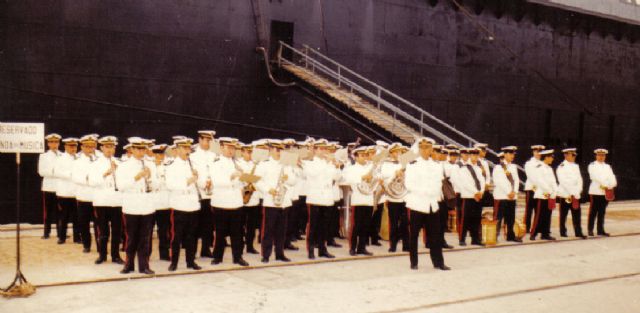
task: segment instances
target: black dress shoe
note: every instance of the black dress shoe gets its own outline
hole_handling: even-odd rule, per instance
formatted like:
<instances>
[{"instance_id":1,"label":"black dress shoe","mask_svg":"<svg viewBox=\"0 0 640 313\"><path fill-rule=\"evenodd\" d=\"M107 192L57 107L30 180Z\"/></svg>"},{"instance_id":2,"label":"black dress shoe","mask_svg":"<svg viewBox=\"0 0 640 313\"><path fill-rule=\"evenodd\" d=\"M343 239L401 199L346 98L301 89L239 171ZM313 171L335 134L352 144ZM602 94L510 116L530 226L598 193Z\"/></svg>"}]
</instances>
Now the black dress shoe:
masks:
<instances>
[{"instance_id":1,"label":"black dress shoe","mask_svg":"<svg viewBox=\"0 0 640 313\"><path fill-rule=\"evenodd\" d=\"M65 242L65 240L63 239L58 239L57 244L64 244Z\"/></svg>"},{"instance_id":2,"label":"black dress shoe","mask_svg":"<svg viewBox=\"0 0 640 313\"><path fill-rule=\"evenodd\" d=\"M562 234L561 232L560 237L568 237L567 234L563 233Z\"/></svg>"},{"instance_id":3,"label":"black dress shoe","mask_svg":"<svg viewBox=\"0 0 640 313\"><path fill-rule=\"evenodd\" d=\"M329 243L326 245L333 247L340 248L343 246L339 244L334 241Z\"/></svg>"},{"instance_id":4,"label":"black dress shoe","mask_svg":"<svg viewBox=\"0 0 640 313\"><path fill-rule=\"evenodd\" d=\"M85 253L89 253L90 252L90 248L83 248L83 251L81 252Z\"/></svg>"},{"instance_id":5,"label":"black dress shoe","mask_svg":"<svg viewBox=\"0 0 640 313\"><path fill-rule=\"evenodd\" d=\"M262 257L261 262L264 263L268 263L269 261L269 259L265 257Z\"/></svg>"},{"instance_id":6,"label":"black dress shoe","mask_svg":"<svg viewBox=\"0 0 640 313\"><path fill-rule=\"evenodd\" d=\"M319 255L320 257L324 257L330 259L336 258L335 257L335 256L331 254L327 251L322 251L324 252L320 252Z\"/></svg>"},{"instance_id":7,"label":"black dress shoe","mask_svg":"<svg viewBox=\"0 0 640 313\"><path fill-rule=\"evenodd\" d=\"M160 259L162 261L171 261L171 259L167 256L161 256Z\"/></svg>"},{"instance_id":8,"label":"black dress shoe","mask_svg":"<svg viewBox=\"0 0 640 313\"><path fill-rule=\"evenodd\" d=\"M176 271L177 267L177 264L170 264L169 268L168 266L168 271L172 271L170 272Z\"/></svg>"},{"instance_id":9,"label":"black dress shoe","mask_svg":"<svg viewBox=\"0 0 640 313\"><path fill-rule=\"evenodd\" d=\"M375 241L371 243L371 245L376 246L381 246L381 243L379 241Z\"/></svg>"},{"instance_id":10,"label":"black dress shoe","mask_svg":"<svg viewBox=\"0 0 640 313\"><path fill-rule=\"evenodd\" d=\"M578 238L585 239L587 239L587 236L583 235L584 234L580 234L575 236Z\"/></svg>"},{"instance_id":11,"label":"black dress shoe","mask_svg":"<svg viewBox=\"0 0 640 313\"><path fill-rule=\"evenodd\" d=\"M214 258L211 262L212 265L216 265L221 263L223 261L220 259Z\"/></svg>"},{"instance_id":12,"label":"black dress shoe","mask_svg":"<svg viewBox=\"0 0 640 313\"><path fill-rule=\"evenodd\" d=\"M362 250L357 251L357 254L370 256L374 254L369 251L365 249L364 249Z\"/></svg>"},{"instance_id":13,"label":"black dress shoe","mask_svg":"<svg viewBox=\"0 0 640 313\"><path fill-rule=\"evenodd\" d=\"M441 265L435 267L435 268L445 271L451 270L451 268L443 264Z\"/></svg>"},{"instance_id":14,"label":"black dress shoe","mask_svg":"<svg viewBox=\"0 0 640 313\"><path fill-rule=\"evenodd\" d=\"M588 234L589 236L593 237L594 235L593 231L589 231Z\"/></svg>"},{"instance_id":15,"label":"black dress shoe","mask_svg":"<svg viewBox=\"0 0 640 313\"><path fill-rule=\"evenodd\" d=\"M120 272L122 274L127 274L132 272L135 270L132 268L128 268L127 267L123 268Z\"/></svg>"},{"instance_id":16,"label":"black dress shoe","mask_svg":"<svg viewBox=\"0 0 640 313\"><path fill-rule=\"evenodd\" d=\"M299 248L291 244L288 245L284 247L286 248L283 249L287 250L298 251L299 249Z\"/></svg>"},{"instance_id":17,"label":"black dress shoe","mask_svg":"<svg viewBox=\"0 0 640 313\"><path fill-rule=\"evenodd\" d=\"M410 249L409 248L405 248L403 247L402 251L405 252L410 252Z\"/></svg>"},{"instance_id":18,"label":"black dress shoe","mask_svg":"<svg viewBox=\"0 0 640 313\"><path fill-rule=\"evenodd\" d=\"M241 258L237 260L233 263L236 264L237 264L241 266L250 266L248 265L250 264L243 259Z\"/></svg>"},{"instance_id":19,"label":"black dress shoe","mask_svg":"<svg viewBox=\"0 0 640 313\"><path fill-rule=\"evenodd\" d=\"M519 243L522 243L522 240L517 238L512 238L514 239L508 239L507 241L515 242Z\"/></svg>"},{"instance_id":20,"label":"black dress shoe","mask_svg":"<svg viewBox=\"0 0 640 313\"><path fill-rule=\"evenodd\" d=\"M156 273L154 271L148 268L139 272L142 274L151 275L153 275Z\"/></svg>"},{"instance_id":21,"label":"black dress shoe","mask_svg":"<svg viewBox=\"0 0 640 313\"><path fill-rule=\"evenodd\" d=\"M312 260L315 259L315 255L313 251L309 251L308 254L308 258Z\"/></svg>"},{"instance_id":22,"label":"black dress shoe","mask_svg":"<svg viewBox=\"0 0 640 313\"><path fill-rule=\"evenodd\" d=\"M542 236L541 239L543 240L547 240L552 241L556 240L556 238L549 235L545 235L547 236Z\"/></svg>"},{"instance_id":23,"label":"black dress shoe","mask_svg":"<svg viewBox=\"0 0 640 313\"><path fill-rule=\"evenodd\" d=\"M409 267L413 270L417 270L418 269L418 265L412 265Z\"/></svg>"},{"instance_id":24,"label":"black dress shoe","mask_svg":"<svg viewBox=\"0 0 640 313\"><path fill-rule=\"evenodd\" d=\"M44 235L40 238L42 239L46 239L44 240L49 239L50 235Z\"/></svg>"},{"instance_id":25,"label":"black dress shoe","mask_svg":"<svg viewBox=\"0 0 640 313\"><path fill-rule=\"evenodd\" d=\"M194 263L196 262L193 263L189 265L187 265L187 268L190 268L194 270L200 270L203 268L197 264L198 263Z\"/></svg>"},{"instance_id":26,"label":"black dress shoe","mask_svg":"<svg viewBox=\"0 0 640 313\"><path fill-rule=\"evenodd\" d=\"M291 262L291 260L285 256L279 256L281 257L276 257L276 260L284 262Z\"/></svg>"},{"instance_id":27,"label":"black dress shoe","mask_svg":"<svg viewBox=\"0 0 640 313\"><path fill-rule=\"evenodd\" d=\"M464 241L460 241L459 244L459 246L466 246L466 242Z\"/></svg>"},{"instance_id":28,"label":"black dress shoe","mask_svg":"<svg viewBox=\"0 0 640 313\"><path fill-rule=\"evenodd\" d=\"M354 256L356 256L356 251L354 250L349 250L349 255Z\"/></svg>"},{"instance_id":29,"label":"black dress shoe","mask_svg":"<svg viewBox=\"0 0 640 313\"><path fill-rule=\"evenodd\" d=\"M99 257L99 258L95 260L95 264L101 264L105 262L106 260L106 258Z\"/></svg>"},{"instance_id":30,"label":"black dress shoe","mask_svg":"<svg viewBox=\"0 0 640 313\"><path fill-rule=\"evenodd\" d=\"M120 264L124 264L124 260L120 258L114 258L113 260L112 258L112 263Z\"/></svg>"},{"instance_id":31,"label":"black dress shoe","mask_svg":"<svg viewBox=\"0 0 640 313\"><path fill-rule=\"evenodd\" d=\"M536 236L535 235L531 235L529 239L532 241L535 241L536 240Z\"/></svg>"},{"instance_id":32,"label":"black dress shoe","mask_svg":"<svg viewBox=\"0 0 640 313\"><path fill-rule=\"evenodd\" d=\"M478 241L472 241L471 244L474 245L480 246L484 246L486 245Z\"/></svg>"},{"instance_id":33,"label":"black dress shoe","mask_svg":"<svg viewBox=\"0 0 640 313\"><path fill-rule=\"evenodd\" d=\"M598 236L609 237L610 237L610 234L609 233L603 232L604 233L599 233Z\"/></svg>"},{"instance_id":34,"label":"black dress shoe","mask_svg":"<svg viewBox=\"0 0 640 313\"><path fill-rule=\"evenodd\" d=\"M454 249L454 247L445 242L442 247L445 249Z\"/></svg>"},{"instance_id":35,"label":"black dress shoe","mask_svg":"<svg viewBox=\"0 0 640 313\"><path fill-rule=\"evenodd\" d=\"M252 254L259 254L259 252L252 247L248 248L247 249L247 253Z\"/></svg>"},{"instance_id":36,"label":"black dress shoe","mask_svg":"<svg viewBox=\"0 0 640 313\"><path fill-rule=\"evenodd\" d=\"M396 248L390 248L389 247L388 252L394 253L392 252L396 252Z\"/></svg>"}]
</instances>

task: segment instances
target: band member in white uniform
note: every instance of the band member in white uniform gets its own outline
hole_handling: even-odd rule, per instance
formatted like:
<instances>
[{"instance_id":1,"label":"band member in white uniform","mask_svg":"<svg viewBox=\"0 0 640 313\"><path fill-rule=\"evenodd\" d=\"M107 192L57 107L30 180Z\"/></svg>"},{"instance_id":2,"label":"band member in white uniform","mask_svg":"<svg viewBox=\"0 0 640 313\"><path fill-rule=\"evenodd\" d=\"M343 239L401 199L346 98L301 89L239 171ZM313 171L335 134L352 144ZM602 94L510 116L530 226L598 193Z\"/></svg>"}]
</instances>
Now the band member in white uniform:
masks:
<instances>
[{"instance_id":1,"label":"band member in white uniform","mask_svg":"<svg viewBox=\"0 0 640 313\"><path fill-rule=\"evenodd\" d=\"M409 252L409 238L406 206L404 196L400 198L394 198L388 195L385 197L388 211L389 252L396 252L398 242L402 239L402 251ZM397 142L390 144L389 151L391 161L384 162L381 168L381 178L385 186L389 186L394 180L404 181L405 170L399 162L398 157L408 151L408 148Z\"/></svg>"},{"instance_id":2,"label":"band member in white uniform","mask_svg":"<svg viewBox=\"0 0 640 313\"><path fill-rule=\"evenodd\" d=\"M226 236L231 236L231 246L233 263L243 266L250 265L242 258L243 250L243 213L241 208L243 207L243 184L239 179L242 173L234 158L236 149L239 148L237 139L228 137L221 137L219 140L223 154L209 168L209 176L212 182L212 190L211 205L214 211L216 233L212 264L218 264L222 262L224 255Z\"/></svg>"},{"instance_id":3,"label":"band member in white uniform","mask_svg":"<svg viewBox=\"0 0 640 313\"><path fill-rule=\"evenodd\" d=\"M71 178L73 163L76 158L79 139L71 137L62 139L65 152L57 158L53 169L54 175L57 180L56 185L56 193L59 210L57 216L58 240L58 244L64 244L67 237L67 229L69 220L73 223L73 228L72 235L74 243L81 243L80 234L76 218L77 212L77 202L75 198L76 187Z\"/></svg>"},{"instance_id":4,"label":"band member in white uniform","mask_svg":"<svg viewBox=\"0 0 640 313\"><path fill-rule=\"evenodd\" d=\"M169 192L166 186L166 168L173 160L167 163L165 153L167 148L167 144L160 144L150 147L154 155L154 160L149 166L152 171L152 176L151 181L153 190L152 195L155 210L154 217L154 221L157 226L158 248L160 260L170 261L171 227L171 210ZM154 248L150 247L150 251Z\"/></svg>"},{"instance_id":5,"label":"band member in white uniform","mask_svg":"<svg viewBox=\"0 0 640 313\"><path fill-rule=\"evenodd\" d=\"M536 199L536 208L534 220L530 232L530 240L535 240L537 234L541 234L541 239L546 240L556 240L550 234L551 215L556 206L555 201L557 195L558 187L556 177L551 165L554 159L554 149L540 151L541 162L537 165L533 174L533 183L536 189L534 195L534 199Z\"/></svg>"},{"instance_id":6,"label":"band member in white uniform","mask_svg":"<svg viewBox=\"0 0 640 313\"><path fill-rule=\"evenodd\" d=\"M325 139L320 139L314 142L315 154L312 160L303 162L303 174L306 178L306 194L307 214L308 218L306 235L308 256L309 259L315 259L314 249L317 248L319 257L334 258L329 252L326 245L327 226L329 222L329 207L333 206L335 202L334 200L333 187L334 182L340 179L340 175L339 164L328 156L328 141Z\"/></svg>"},{"instance_id":7,"label":"band member in white uniform","mask_svg":"<svg viewBox=\"0 0 640 313\"><path fill-rule=\"evenodd\" d=\"M431 154L434 142L433 139L422 137L417 140L417 144L420 157L406 167L405 182L407 190L406 201L408 211L408 217L410 228L410 267L414 270L418 268L418 241L419 231L426 226L427 235L429 239L430 253L431 260L434 267L443 270L451 269L445 265L442 252L440 221L438 212L439 208L438 202L442 195L442 188L443 174L441 165L430 159Z\"/></svg>"},{"instance_id":8,"label":"band member in white uniform","mask_svg":"<svg viewBox=\"0 0 640 313\"><path fill-rule=\"evenodd\" d=\"M460 210L461 214L458 221L459 243L462 246L466 246L466 238L467 232L470 233L472 245L478 245L482 246L480 235L480 228L482 209L482 199L485 189L485 180L483 180L481 165L478 161L479 150L475 148L465 149L469 156L469 162L460 166L457 177L458 187L460 192L462 201Z\"/></svg>"},{"instance_id":9,"label":"band member in white uniform","mask_svg":"<svg viewBox=\"0 0 640 313\"><path fill-rule=\"evenodd\" d=\"M545 150L545 146L541 145L531 145L532 157L525 163L524 167L526 176L525 188L524 188L526 195L526 201L524 218L524 222L526 226L526 231L529 232L531 224L532 216L536 206L536 201L534 197L535 188L533 176L534 176L537 165L541 163L539 151Z\"/></svg>"},{"instance_id":10,"label":"band member in white uniform","mask_svg":"<svg viewBox=\"0 0 640 313\"><path fill-rule=\"evenodd\" d=\"M151 228L153 224L153 217L155 211L151 194L152 188L150 180L151 178L151 171L144 160L148 145L147 141L139 137L130 137L128 140L132 147L132 156L126 161L121 163L116 170L116 183L119 189L122 193L122 209L124 216L123 222L125 226L126 236L126 258L124 267L121 273L126 274L135 270L135 258L137 255L138 261L138 272L146 274L156 274L149 267L149 261L151 238Z\"/></svg>"},{"instance_id":11,"label":"band member in white uniform","mask_svg":"<svg viewBox=\"0 0 640 313\"><path fill-rule=\"evenodd\" d=\"M613 191L617 184L617 180L610 165L605 162L609 151L600 147L599 149L594 150L595 156L595 161L588 166L588 170L591 182L589 187L590 203L590 207L588 217L588 230L589 236L593 236L593 229L597 218L597 235L602 236L609 236L604 227L605 216L608 203L614 199Z\"/></svg>"},{"instance_id":12,"label":"band member in white uniform","mask_svg":"<svg viewBox=\"0 0 640 313\"><path fill-rule=\"evenodd\" d=\"M349 252L353 257L357 254L368 255L373 255L366 248L369 237L371 217L373 213L374 197L375 190L368 194L362 193L358 186L361 184L376 184L376 179L372 172L373 164L367 161L367 156L368 152L366 147L360 147L353 150L353 154L356 162L351 166L345 168L342 175L344 183L350 186L352 191L350 204L351 204L350 224L349 245Z\"/></svg>"},{"instance_id":13,"label":"band member in white uniform","mask_svg":"<svg viewBox=\"0 0 640 313\"><path fill-rule=\"evenodd\" d=\"M213 244L214 226L215 217L213 215L211 205L211 185L209 179L199 179L198 188L198 194L200 203L197 238L201 239L201 248L200 257L212 257L211 249ZM189 156L196 171L200 173L201 178L209 173L209 168L213 163L217 157L215 153L210 150L211 144L214 139L216 132L212 130L200 130L198 133L198 145L194 152Z\"/></svg>"},{"instance_id":14,"label":"band member in white uniform","mask_svg":"<svg viewBox=\"0 0 640 313\"><path fill-rule=\"evenodd\" d=\"M254 191L246 204L245 202L242 209L243 215L244 240L246 248L246 252L250 254L256 254L260 253L254 248L254 243L256 236L256 232L261 225L261 213L260 202L261 192ZM241 151L241 158L236 161L240 169L245 173L255 173L258 165L252 159L253 145L240 143Z\"/></svg>"},{"instance_id":15,"label":"band member in white uniform","mask_svg":"<svg viewBox=\"0 0 640 313\"><path fill-rule=\"evenodd\" d=\"M168 271L176 271L180 254L181 246L185 246L185 255L187 268L198 270L202 268L195 262L196 246L196 236L200 206L197 187L198 173L190 161L189 157L193 140L189 138L184 138L173 141L177 148L177 156L170 165L166 166L166 186L169 191L169 201L171 209L171 262Z\"/></svg>"},{"instance_id":16,"label":"band member in white uniform","mask_svg":"<svg viewBox=\"0 0 640 313\"><path fill-rule=\"evenodd\" d=\"M516 238L513 228L515 221L515 213L520 181L517 168L513 162L517 149L515 146L506 146L501 149L503 156L502 162L494 167L492 176L494 184L493 197L495 202L494 209L494 220L497 221L497 235L499 236L503 219L505 220L506 228L507 241L520 242L522 241Z\"/></svg>"},{"instance_id":17,"label":"band member in white uniform","mask_svg":"<svg viewBox=\"0 0 640 313\"><path fill-rule=\"evenodd\" d=\"M296 178L293 167L280 164L281 152L284 148L283 143L279 140L269 139L270 152L270 156L269 160L259 163L254 174L262 178L255 185L257 189L263 196L263 216L261 236L262 263L268 263L275 243L275 258L280 261L287 262L291 260L285 256L284 250L287 221L286 211L292 206L291 195L296 182Z\"/></svg>"},{"instance_id":18,"label":"band member in white uniform","mask_svg":"<svg viewBox=\"0 0 640 313\"><path fill-rule=\"evenodd\" d=\"M72 180L76 185L76 198L78 202L77 208L79 229L84 253L89 253L92 241L90 229L90 224L93 219L94 214L93 203L93 189L89 184L89 174L91 170L91 164L96 158L95 151L98 137L91 134L80 138L82 154L74 162L72 173Z\"/></svg>"},{"instance_id":19,"label":"band member in white uniform","mask_svg":"<svg viewBox=\"0 0 640 313\"><path fill-rule=\"evenodd\" d=\"M581 210L579 201L583 187L583 181L579 166L575 163L577 152L577 148L567 148L562 150L564 156L564 160L556 169L556 175L558 179L558 196L560 203L559 225L561 237L567 237L566 220L569 211L571 211L573 225L575 236L584 239L588 238L582 233L581 222Z\"/></svg>"},{"instance_id":20,"label":"band member in white uniform","mask_svg":"<svg viewBox=\"0 0 640 313\"><path fill-rule=\"evenodd\" d=\"M98 140L102 156L97 158L91 165L89 173L89 184L94 189L93 204L95 212L95 222L97 225L97 247L99 255L95 263L100 264L106 261L107 257L107 246L111 237L110 246L111 258L113 263L124 264L119 254L122 225L122 198L121 193L117 189L115 173L119 162L114 157L118 142L116 137L112 136L104 136Z\"/></svg>"},{"instance_id":21,"label":"band member in white uniform","mask_svg":"<svg viewBox=\"0 0 640 313\"><path fill-rule=\"evenodd\" d=\"M44 137L47 144L48 151L39 155L38 164L38 173L42 178L42 183L41 187L44 230L43 239L48 239L50 235L52 222L56 224L58 207L56 195L57 181L54 170L55 168L56 159L62 154L59 150L59 148L61 137L59 134L53 133ZM56 228L58 234L60 230Z\"/></svg>"}]
</instances>

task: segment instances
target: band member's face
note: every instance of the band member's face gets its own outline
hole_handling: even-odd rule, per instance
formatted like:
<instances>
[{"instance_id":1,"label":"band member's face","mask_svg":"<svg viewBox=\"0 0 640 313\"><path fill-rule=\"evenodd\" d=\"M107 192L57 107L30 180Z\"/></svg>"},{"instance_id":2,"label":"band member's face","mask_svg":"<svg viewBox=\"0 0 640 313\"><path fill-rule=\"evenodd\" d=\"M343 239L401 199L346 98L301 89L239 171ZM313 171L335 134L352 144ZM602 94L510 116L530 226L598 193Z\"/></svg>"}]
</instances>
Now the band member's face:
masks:
<instances>
[{"instance_id":1,"label":"band member's face","mask_svg":"<svg viewBox=\"0 0 640 313\"><path fill-rule=\"evenodd\" d=\"M474 164L478 161L479 157L479 154L470 154L469 156L472 164L473 162Z\"/></svg>"},{"instance_id":2,"label":"band member's face","mask_svg":"<svg viewBox=\"0 0 640 313\"><path fill-rule=\"evenodd\" d=\"M150 157L153 157L153 151L151 149L147 148L146 150L145 148L145 154Z\"/></svg>"},{"instance_id":3,"label":"band member's face","mask_svg":"<svg viewBox=\"0 0 640 313\"><path fill-rule=\"evenodd\" d=\"M47 141L47 145L49 150L57 150L59 149L60 141L58 140L53 140L51 141Z\"/></svg>"},{"instance_id":4,"label":"band member's face","mask_svg":"<svg viewBox=\"0 0 640 313\"><path fill-rule=\"evenodd\" d=\"M551 165L553 163L554 157L553 155L549 155L544 157L543 162L548 165Z\"/></svg>"},{"instance_id":5,"label":"band member's face","mask_svg":"<svg viewBox=\"0 0 640 313\"><path fill-rule=\"evenodd\" d=\"M154 153L155 160L158 162L162 162L165 158L165 153L163 152L157 152L159 153Z\"/></svg>"},{"instance_id":6,"label":"band member's face","mask_svg":"<svg viewBox=\"0 0 640 313\"><path fill-rule=\"evenodd\" d=\"M95 145L91 144L82 144L81 148L83 153L89 155L89 154L93 154L95 150Z\"/></svg>"},{"instance_id":7,"label":"band member's face","mask_svg":"<svg viewBox=\"0 0 640 313\"><path fill-rule=\"evenodd\" d=\"M540 159L540 151L536 150L533 151L533 156L538 159Z\"/></svg>"},{"instance_id":8,"label":"band member's face","mask_svg":"<svg viewBox=\"0 0 640 313\"><path fill-rule=\"evenodd\" d=\"M390 152L390 155L393 160L397 160L401 154L401 150L394 150Z\"/></svg>"},{"instance_id":9,"label":"band member's face","mask_svg":"<svg viewBox=\"0 0 640 313\"><path fill-rule=\"evenodd\" d=\"M599 153L601 154L596 154L596 160L599 162L605 162L606 158L607 155L605 154Z\"/></svg>"},{"instance_id":10,"label":"band member's face","mask_svg":"<svg viewBox=\"0 0 640 313\"><path fill-rule=\"evenodd\" d=\"M177 149L173 148L169 148L171 149L168 149L168 156L174 158L176 157L177 153Z\"/></svg>"},{"instance_id":11,"label":"band member's face","mask_svg":"<svg viewBox=\"0 0 640 313\"><path fill-rule=\"evenodd\" d=\"M69 154L75 155L77 152L77 145L65 145L65 152Z\"/></svg>"},{"instance_id":12,"label":"band member's face","mask_svg":"<svg viewBox=\"0 0 640 313\"><path fill-rule=\"evenodd\" d=\"M422 158L426 160L427 159L431 156L433 148L434 147L430 144L425 145L421 144L419 147L419 153Z\"/></svg>"},{"instance_id":13,"label":"band member's face","mask_svg":"<svg viewBox=\"0 0 640 313\"><path fill-rule=\"evenodd\" d=\"M326 155L328 150L326 149L328 148L324 147L320 146L321 147L316 147L315 152L317 153L315 154L322 155Z\"/></svg>"},{"instance_id":14,"label":"band member's face","mask_svg":"<svg viewBox=\"0 0 640 313\"><path fill-rule=\"evenodd\" d=\"M280 159L281 151L281 150L282 149L273 147L271 148L270 149L270 154L273 159L278 160Z\"/></svg>"},{"instance_id":15,"label":"band member's face","mask_svg":"<svg viewBox=\"0 0 640 313\"><path fill-rule=\"evenodd\" d=\"M486 156L487 152L488 151L484 149L480 149L479 156L481 158L487 157Z\"/></svg>"},{"instance_id":16,"label":"band member's face","mask_svg":"<svg viewBox=\"0 0 640 313\"><path fill-rule=\"evenodd\" d=\"M242 149L242 156L245 161L250 161L251 159L252 154L252 150L250 149Z\"/></svg>"},{"instance_id":17,"label":"band member's face","mask_svg":"<svg viewBox=\"0 0 640 313\"><path fill-rule=\"evenodd\" d=\"M515 155L514 153L505 153L504 155L504 159L505 161L510 163L513 162Z\"/></svg>"},{"instance_id":18,"label":"band member's face","mask_svg":"<svg viewBox=\"0 0 640 313\"><path fill-rule=\"evenodd\" d=\"M127 150L126 148L126 154L127 156L131 156L133 152L132 148L128 148Z\"/></svg>"},{"instance_id":19,"label":"band member's face","mask_svg":"<svg viewBox=\"0 0 640 313\"><path fill-rule=\"evenodd\" d=\"M107 144L109 145L102 145L100 148L105 157L109 158L112 157L115 153L115 145Z\"/></svg>"},{"instance_id":20,"label":"band member's face","mask_svg":"<svg viewBox=\"0 0 640 313\"><path fill-rule=\"evenodd\" d=\"M466 154L461 154L461 156L462 160L466 162L467 161L469 160L469 154L464 153Z\"/></svg>"},{"instance_id":21,"label":"band member's face","mask_svg":"<svg viewBox=\"0 0 640 313\"><path fill-rule=\"evenodd\" d=\"M446 161L447 159L447 154L441 153L440 152L438 159L440 161Z\"/></svg>"},{"instance_id":22,"label":"band member's face","mask_svg":"<svg viewBox=\"0 0 640 313\"><path fill-rule=\"evenodd\" d=\"M132 153L133 157L140 160L141 159L145 156L146 152L146 148L142 147L135 147L132 149Z\"/></svg>"},{"instance_id":23,"label":"band member's face","mask_svg":"<svg viewBox=\"0 0 640 313\"><path fill-rule=\"evenodd\" d=\"M228 158L232 158L235 154L235 145L227 144L223 144L222 147L222 152L224 156Z\"/></svg>"},{"instance_id":24,"label":"band member's face","mask_svg":"<svg viewBox=\"0 0 640 313\"><path fill-rule=\"evenodd\" d=\"M449 155L449 158L450 162L454 163L457 162L457 161L459 157L458 155Z\"/></svg>"},{"instance_id":25,"label":"band member's face","mask_svg":"<svg viewBox=\"0 0 640 313\"><path fill-rule=\"evenodd\" d=\"M184 160L186 160L189 156L191 152L191 147L189 146L178 146L177 148L177 152L178 156Z\"/></svg>"},{"instance_id":26,"label":"band member's face","mask_svg":"<svg viewBox=\"0 0 640 313\"><path fill-rule=\"evenodd\" d=\"M358 164L362 165L366 164L368 157L368 153L357 153L356 156L355 160Z\"/></svg>"},{"instance_id":27,"label":"band member's face","mask_svg":"<svg viewBox=\"0 0 640 313\"><path fill-rule=\"evenodd\" d=\"M207 137L199 137L198 141L199 145L200 148L204 150L209 150L210 148L210 146L211 138Z\"/></svg>"},{"instance_id":28,"label":"band member's face","mask_svg":"<svg viewBox=\"0 0 640 313\"><path fill-rule=\"evenodd\" d=\"M575 162L576 156L575 154L571 153L566 153L565 155L565 159L569 162Z\"/></svg>"}]
</instances>

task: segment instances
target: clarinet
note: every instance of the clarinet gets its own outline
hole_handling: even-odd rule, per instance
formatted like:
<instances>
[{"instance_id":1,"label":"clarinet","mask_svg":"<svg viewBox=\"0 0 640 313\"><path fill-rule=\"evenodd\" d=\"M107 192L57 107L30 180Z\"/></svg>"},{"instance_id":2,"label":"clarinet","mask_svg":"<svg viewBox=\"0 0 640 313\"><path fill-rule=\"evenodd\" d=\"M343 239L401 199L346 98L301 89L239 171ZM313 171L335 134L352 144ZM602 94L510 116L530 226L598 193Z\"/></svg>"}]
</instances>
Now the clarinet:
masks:
<instances>
[{"instance_id":1,"label":"clarinet","mask_svg":"<svg viewBox=\"0 0 640 313\"><path fill-rule=\"evenodd\" d=\"M115 170L111 173L113 181L114 186L114 190L117 191L118 191L116 180L116 175ZM111 163L112 168L115 167L115 162L114 162L112 157L109 158L109 159Z\"/></svg>"},{"instance_id":2,"label":"clarinet","mask_svg":"<svg viewBox=\"0 0 640 313\"><path fill-rule=\"evenodd\" d=\"M145 193L150 193L152 191L149 183L149 179L146 177L144 178L145 188ZM142 166L143 171L146 167L143 159L140 159Z\"/></svg>"},{"instance_id":3,"label":"clarinet","mask_svg":"<svg viewBox=\"0 0 640 313\"><path fill-rule=\"evenodd\" d=\"M191 170L192 174L197 173L194 169L191 161L190 156L188 156L187 159L189 165ZM195 188L197 192L198 198L200 200L202 200L202 196L201 196L199 188L198 188L196 184Z\"/></svg>"}]
</instances>

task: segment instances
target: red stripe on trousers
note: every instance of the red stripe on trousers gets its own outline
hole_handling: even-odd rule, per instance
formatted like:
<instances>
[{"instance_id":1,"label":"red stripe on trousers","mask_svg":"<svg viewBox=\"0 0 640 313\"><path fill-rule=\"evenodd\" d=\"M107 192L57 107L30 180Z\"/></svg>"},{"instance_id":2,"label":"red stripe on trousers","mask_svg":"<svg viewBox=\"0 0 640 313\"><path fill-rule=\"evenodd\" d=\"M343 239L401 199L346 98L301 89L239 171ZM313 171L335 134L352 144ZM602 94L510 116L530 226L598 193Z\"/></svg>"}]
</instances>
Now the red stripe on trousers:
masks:
<instances>
[{"instance_id":1,"label":"red stripe on trousers","mask_svg":"<svg viewBox=\"0 0 640 313\"><path fill-rule=\"evenodd\" d=\"M170 236L170 250L169 248L170 259L172 259L173 258L172 253L172 249L175 236L175 224L174 209L170 209L170 221L171 225Z\"/></svg>"},{"instance_id":2,"label":"red stripe on trousers","mask_svg":"<svg viewBox=\"0 0 640 313\"><path fill-rule=\"evenodd\" d=\"M352 246L352 241L355 222L354 216L355 212L355 206L351 206L349 209L351 213L349 217L349 237L348 235L349 249L351 250L355 248L355 247Z\"/></svg>"},{"instance_id":3,"label":"red stripe on trousers","mask_svg":"<svg viewBox=\"0 0 640 313\"><path fill-rule=\"evenodd\" d=\"M497 218L498 212L500 204L500 200L494 200L494 207L493 216L494 222Z\"/></svg>"},{"instance_id":4,"label":"red stripe on trousers","mask_svg":"<svg viewBox=\"0 0 640 313\"><path fill-rule=\"evenodd\" d=\"M462 229L464 225L464 211L466 204L466 200L464 199L462 199L462 204L460 210L460 217L457 224L458 228L459 240L460 242L462 239L463 229Z\"/></svg>"},{"instance_id":5,"label":"red stripe on trousers","mask_svg":"<svg viewBox=\"0 0 640 313\"><path fill-rule=\"evenodd\" d=\"M531 235L535 235L536 234L535 230L539 221L540 213L541 213L540 210L541 202L543 202L539 199L538 199L535 215L534 221L531 227L530 232Z\"/></svg>"},{"instance_id":6,"label":"red stripe on trousers","mask_svg":"<svg viewBox=\"0 0 640 313\"><path fill-rule=\"evenodd\" d=\"M528 217L529 203L530 199L529 198L529 192L527 191L525 191L525 195L526 199L525 200L525 210L523 219L523 223L526 227L526 222Z\"/></svg>"},{"instance_id":7,"label":"red stripe on trousers","mask_svg":"<svg viewBox=\"0 0 640 313\"><path fill-rule=\"evenodd\" d=\"M46 202L45 192L42 192L42 200L43 218L43 224L46 224L47 218L47 214L46 205L45 200Z\"/></svg>"},{"instance_id":8,"label":"red stripe on trousers","mask_svg":"<svg viewBox=\"0 0 640 313\"><path fill-rule=\"evenodd\" d=\"M262 210L262 216L260 236L261 241L261 251L263 256L265 255L264 246L262 244L264 241L265 232L266 216L266 209L263 205Z\"/></svg>"},{"instance_id":9,"label":"red stripe on trousers","mask_svg":"<svg viewBox=\"0 0 640 313\"><path fill-rule=\"evenodd\" d=\"M307 251L313 251L311 250L310 249L309 241L310 225L311 214L310 211L311 205L309 204L307 204L308 218L306 229L306 239Z\"/></svg>"}]
</instances>

